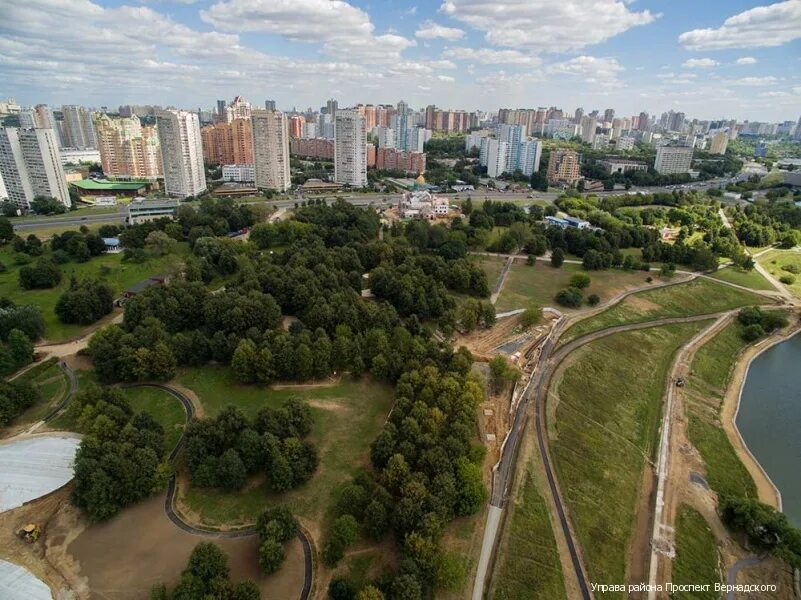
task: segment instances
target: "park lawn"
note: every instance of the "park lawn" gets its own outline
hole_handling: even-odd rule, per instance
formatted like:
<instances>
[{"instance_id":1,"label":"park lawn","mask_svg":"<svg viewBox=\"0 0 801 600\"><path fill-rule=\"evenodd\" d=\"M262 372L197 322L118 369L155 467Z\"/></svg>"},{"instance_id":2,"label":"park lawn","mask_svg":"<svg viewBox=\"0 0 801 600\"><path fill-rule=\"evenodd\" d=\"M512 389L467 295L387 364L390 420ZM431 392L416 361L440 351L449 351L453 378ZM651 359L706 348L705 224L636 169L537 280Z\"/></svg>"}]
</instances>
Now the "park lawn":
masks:
<instances>
[{"instance_id":1,"label":"park lawn","mask_svg":"<svg viewBox=\"0 0 801 600\"><path fill-rule=\"evenodd\" d=\"M710 314L750 305L762 305L771 301L762 296L702 278L697 278L691 281L640 292L630 295L621 302L598 314L578 322L569 328L559 340L565 342L602 329L630 323L637 323L664 318Z\"/></svg>"},{"instance_id":2,"label":"park lawn","mask_svg":"<svg viewBox=\"0 0 801 600\"><path fill-rule=\"evenodd\" d=\"M533 302L541 306L558 307L553 298L561 290L568 286L571 276L579 272L589 274L592 284L585 290L585 297L595 293L600 297L602 302L627 289L645 284L646 274L640 271L626 271L619 269L613 269L598 271L585 271L580 264L564 263L561 268L553 268L548 261L538 259L535 266L526 265L525 260L516 260L510 269L503 287L496 303L496 308L499 312L523 308ZM575 309L558 308L563 311L575 313Z\"/></svg>"},{"instance_id":3,"label":"park lawn","mask_svg":"<svg viewBox=\"0 0 801 600\"><path fill-rule=\"evenodd\" d=\"M675 534L675 545L676 555L673 564L672 582L677 585L698 584L709 584L709 591L694 591L690 593L679 593L671 596L676 599L717 600L720 596L714 589L715 583L721 583L720 557L715 536L702 514L690 506L682 504L679 509Z\"/></svg>"},{"instance_id":4,"label":"park lawn","mask_svg":"<svg viewBox=\"0 0 801 600\"><path fill-rule=\"evenodd\" d=\"M15 232L22 237L26 238L28 235L33 234L43 241L63 232L76 229L76 224L70 224L54 225L50 224L46 221L42 221L41 223L37 223L35 227L19 230ZM97 232L101 226L109 223L89 223L85 225L90 232Z\"/></svg>"},{"instance_id":5,"label":"park lawn","mask_svg":"<svg viewBox=\"0 0 801 600\"><path fill-rule=\"evenodd\" d=\"M369 463L369 445L378 435L393 403L393 391L391 387L366 377L358 380L344 379L327 387L295 386L291 389L274 389L262 386L247 386L236 383L227 368L206 367L202 369L188 369L181 371L175 381L196 392L208 416L212 416L228 405L238 406L251 418L262 406L278 407L287 399L296 398L310 402L315 424L308 438L319 450L320 464L312 479L301 487L284 494L268 492L262 480L255 479L241 492L233 493L189 487L182 502L207 525L240 525L252 523L260 512L268 505L287 504L299 516L321 523L332 492Z\"/></svg>"},{"instance_id":6,"label":"park lawn","mask_svg":"<svg viewBox=\"0 0 801 600\"><path fill-rule=\"evenodd\" d=\"M12 425L18 425L34 423L40 420L54 407L61 401L68 390L69 383L66 376L58 366L58 359L52 358L47 360L42 363L31 368L23 374L19 376L18 380L31 382L39 391L41 395L41 400L30 407L15 419Z\"/></svg>"},{"instance_id":7,"label":"park lawn","mask_svg":"<svg viewBox=\"0 0 801 600\"><path fill-rule=\"evenodd\" d=\"M740 336L741 326L736 322L732 322L698 349L691 364L691 371L685 390L688 413L688 434L691 442L699 452L706 465L706 477L710 486L719 496L724 494L757 498L757 489L752 477L737 455L720 422L720 410L733 367L742 349L748 345Z\"/></svg>"},{"instance_id":8,"label":"park lawn","mask_svg":"<svg viewBox=\"0 0 801 600\"><path fill-rule=\"evenodd\" d=\"M163 427L165 435L165 451L168 455L176 445L180 439L185 421L185 412L179 400L165 391L157 388L144 387L121 389L134 412L146 412Z\"/></svg>"},{"instance_id":9,"label":"park lawn","mask_svg":"<svg viewBox=\"0 0 801 600\"><path fill-rule=\"evenodd\" d=\"M18 273L21 267L13 262L13 251L9 245L0 250L0 262L6 265L7 270L0 274L0 296L8 298L18 305L33 305L42 312L46 327L45 336L48 341L59 342L79 336L86 327L79 325L69 325L61 323L53 312L60 295L69 287L72 276L79 279L93 278L102 279L111 285L116 295L136 283L153 275L175 268L189 252L187 243L180 243L176 253L161 257L150 258L144 263L122 263L122 254L103 254L83 263L70 262L60 266L62 273L61 283L54 288L35 290L23 290L19 284ZM103 267L108 267L111 271L105 275L100 274Z\"/></svg>"},{"instance_id":10,"label":"park lawn","mask_svg":"<svg viewBox=\"0 0 801 600\"><path fill-rule=\"evenodd\" d=\"M787 250L776 249L768 252L756 259L767 271L777 279L784 275L792 275L795 279L795 283L788 285L784 284L793 295L801 298L801 274L796 275L788 272L782 269L783 266L792 265L796 267L801 273L801 251L793 249Z\"/></svg>"},{"instance_id":11,"label":"park lawn","mask_svg":"<svg viewBox=\"0 0 801 600\"><path fill-rule=\"evenodd\" d=\"M490 290L493 289L499 277L506 260L505 258L496 256L474 255L470 255L469 258L471 262L483 270L487 278L487 282Z\"/></svg>"},{"instance_id":12,"label":"park lawn","mask_svg":"<svg viewBox=\"0 0 801 600\"><path fill-rule=\"evenodd\" d=\"M587 561L589 581L624 582L635 525L642 476L646 461L654 461L668 372L675 353L709 322L698 323L679 324L614 334L586 344L571 355L555 375L551 390L559 399L551 429L551 449L563 494Z\"/></svg>"},{"instance_id":13,"label":"park lawn","mask_svg":"<svg viewBox=\"0 0 801 600\"><path fill-rule=\"evenodd\" d=\"M734 266L730 266L721 269L710 275L713 278L739 285L756 290L767 290L771 291L775 290L772 284L759 273L755 270L746 271Z\"/></svg>"},{"instance_id":14,"label":"park lawn","mask_svg":"<svg viewBox=\"0 0 801 600\"><path fill-rule=\"evenodd\" d=\"M529 465L528 472L511 507L511 513L507 519L492 579L489 597L494 600L539 599L546 600L566 598L562 568L546 503L538 490L533 467Z\"/></svg>"}]
</instances>

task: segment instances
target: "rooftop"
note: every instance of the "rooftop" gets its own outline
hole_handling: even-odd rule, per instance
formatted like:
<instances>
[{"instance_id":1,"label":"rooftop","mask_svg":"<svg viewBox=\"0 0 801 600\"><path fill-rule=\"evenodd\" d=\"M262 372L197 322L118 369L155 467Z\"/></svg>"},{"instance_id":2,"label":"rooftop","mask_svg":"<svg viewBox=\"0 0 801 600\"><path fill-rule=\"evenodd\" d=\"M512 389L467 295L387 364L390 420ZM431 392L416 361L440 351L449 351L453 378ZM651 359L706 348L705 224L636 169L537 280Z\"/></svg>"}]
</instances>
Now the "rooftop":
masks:
<instances>
[{"instance_id":1,"label":"rooftop","mask_svg":"<svg viewBox=\"0 0 801 600\"><path fill-rule=\"evenodd\" d=\"M71 182L70 184L80 189L88 191L137 191L147 186L148 182L114 182L103 180L85 179Z\"/></svg>"}]
</instances>

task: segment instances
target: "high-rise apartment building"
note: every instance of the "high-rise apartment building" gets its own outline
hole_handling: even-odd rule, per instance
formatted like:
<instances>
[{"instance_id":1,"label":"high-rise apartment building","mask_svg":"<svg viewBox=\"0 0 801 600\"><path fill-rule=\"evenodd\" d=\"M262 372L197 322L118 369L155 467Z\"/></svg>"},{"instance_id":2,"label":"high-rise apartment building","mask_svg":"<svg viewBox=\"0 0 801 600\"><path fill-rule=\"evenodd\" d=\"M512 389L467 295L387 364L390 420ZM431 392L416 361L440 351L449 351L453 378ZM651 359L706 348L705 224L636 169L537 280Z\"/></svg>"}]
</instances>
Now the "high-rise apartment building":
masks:
<instances>
[{"instance_id":1,"label":"high-rise apartment building","mask_svg":"<svg viewBox=\"0 0 801 600\"><path fill-rule=\"evenodd\" d=\"M355 110L345 110L337 109L335 119L335 155L334 159L335 175L335 182L356 187L365 187L367 183L367 158L366 139L364 123L364 118Z\"/></svg>"},{"instance_id":2,"label":"high-rise apartment building","mask_svg":"<svg viewBox=\"0 0 801 600\"><path fill-rule=\"evenodd\" d=\"M32 201L38 196L52 197L69 208L71 203L55 133L53 129L21 128L6 127L0 130L0 175L3 181L7 197L20 209L28 210Z\"/></svg>"},{"instance_id":3,"label":"high-rise apartment building","mask_svg":"<svg viewBox=\"0 0 801 600\"><path fill-rule=\"evenodd\" d=\"M276 109L276 101L274 100L265 100L265 110L271 111L275 111Z\"/></svg>"},{"instance_id":4,"label":"high-rise apartment building","mask_svg":"<svg viewBox=\"0 0 801 600\"><path fill-rule=\"evenodd\" d=\"M579 155L574 151L570 150L553 150L550 155L547 173L548 182L554 184L559 184L574 185L581 179L580 170Z\"/></svg>"},{"instance_id":5,"label":"high-rise apartment building","mask_svg":"<svg viewBox=\"0 0 801 600\"><path fill-rule=\"evenodd\" d=\"M255 166L255 181L258 188L285 191L291 187L289 145L288 126L286 115L280 111L254 110L252 114L253 134L253 143Z\"/></svg>"},{"instance_id":6,"label":"high-rise apartment building","mask_svg":"<svg viewBox=\"0 0 801 600\"><path fill-rule=\"evenodd\" d=\"M201 131L201 135L204 160L209 163L221 165L232 164L253 164L254 160L252 125L250 118L237 118L228 123L218 123L214 125L205 127Z\"/></svg>"},{"instance_id":7,"label":"high-rise apartment building","mask_svg":"<svg viewBox=\"0 0 801 600\"><path fill-rule=\"evenodd\" d=\"M105 114L96 114L94 121L103 172L106 176L117 177L148 178L152 179L163 176L159 138L155 126L142 126L140 120L137 116L113 118Z\"/></svg>"},{"instance_id":8,"label":"high-rise apartment building","mask_svg":"<svg viewBox=\"0 0 801 600\"><path fill-rule=\"evenodd\" d=\"M526 176L530 177L534 172L539 170L542 148L542 143L535 140L522 141L518 146L516 157L516 162L513 166L512 172L518 169Z\"/></svg>"},{"instance_id":9,"label":"high-rise apartment building","mask_svg":"<svg viewBox=\"0 0 801 600\"><path fill-rule=\"evenodd\" d=\"M381 148L396 148L396 143L395 130L385 126L379 126L374 128L375 135L377 139L378 147Z\"/></svg>"},{"instance_id":10,"label":"high-rise apartment building","mask_svg":"<svg viewBox=\"0 0 801 600\"><path fill-rule=\"evenodd\" d=\"M642 112L639 114L638 125L638 131L644 131L648 130L650 124L649 119L649 114L646 112Z\"/></svg>"},{"instance_id":11,"label":"high-rise apartment building","mask_svg":"<svg viewBox=\"0 0 801 600\"><path fill-rule=\"evenodd\" d=\"M306 120L302 115L295 115L289 119L289 135L294 138L299 138L304 137L304 131Z\"/></svg>"},{"instance_id":12,"label":"high-rise apartment building","mask_svg":"<svg viewBox=\"0 0 801 600\"><path fill-rule=\"evenodd\" d=\"M326 114L331 115L332 123L335 118L338 108L338 104L337 100L333 99L328 99L326 105Z\"/></svg>"},{"instance_id":13,"label":"high-rise apartment building","mask_svg":"<svg viewBox=\"0 0 801 600\"><path fill-rule=\"evenodd\" d=\"M508 171L507 167L509 162L509 143L495 139L488 139L487 144L486 162L488 176L494 178Z\"/></svg>"},{"instance_id":14,"label":"high-rise apartment building","mask_svg":"<svg viewBox=\"0 0 801 600\"><path fill-rule=\"evenodd\" d=\"M165 190L168 195L184 198L197 196L207 190L201 137L198 117L196 113L182 110L169 109L156 111L156 122L160 143L165 185Z\"/></svg>"},{"instance_id":15,"label":"high-rise apartment building","mask_svg":"<svg viewBox=\"0 0 801 600\"><path fill-rule=\"evenodd\" d=\"M690 170L693 153L693 148L688 146L673 146L665 145L657 148L656 156L654 166L655 170L661 174L686 173Z\"/></svg>"},{"instance_id":16,"label":"high-rise apartment building","mask_svg":"<svg viewBox=\"0 0 801 600\"><path fill-rule=\"evenodd\" d=\"M80 150L84 150L88 148L97 148L98 143L92 120L92 114L90 110L82 106L74 105L64 105L62 109L64 121L64 139L62 140L64 147L74 148Z\"/></svg>"},{"instance_id":17,"label":"high-rise apartment building","mask_svg":"<svg viewBox=\"0 0 801 600\"><path fill-rule=\"evenodd\" d=\"M725 155L729 139L729 135L727 131L721 130L716 133L712 138L709 153L720 155Z\"/></svg>"},{"instance_id":18,"label":"high-rise apartment building","mask_svg":"<svg viewBox=\"0 0 801 600\"><path fill-rule=\"evenodd\" d=\"M590 115L584 115L581 120L581 138L584 143L592 144L595 138L597 122L595 117Z\"/></svg>"}]
</instances>

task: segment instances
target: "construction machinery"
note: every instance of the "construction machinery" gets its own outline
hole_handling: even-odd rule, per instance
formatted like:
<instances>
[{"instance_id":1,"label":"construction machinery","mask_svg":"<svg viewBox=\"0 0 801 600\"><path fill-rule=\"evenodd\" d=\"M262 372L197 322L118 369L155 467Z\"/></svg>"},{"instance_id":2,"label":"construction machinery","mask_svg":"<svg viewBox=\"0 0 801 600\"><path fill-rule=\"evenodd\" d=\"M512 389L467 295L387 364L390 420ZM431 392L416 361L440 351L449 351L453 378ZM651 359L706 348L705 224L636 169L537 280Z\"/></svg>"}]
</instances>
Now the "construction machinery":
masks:
<instances>
[{"instance_id":1,"label":"construction machinery","mask_svg":"<svg viewBox=\"0 0 801 600\"><path fill-rule=\"evenodd\" d=\"M17 531L18 537L28 543L33 543L38 540L41 534L41 529L37 524L33 523L29 523Z\"/></svg>"}]
</instances>

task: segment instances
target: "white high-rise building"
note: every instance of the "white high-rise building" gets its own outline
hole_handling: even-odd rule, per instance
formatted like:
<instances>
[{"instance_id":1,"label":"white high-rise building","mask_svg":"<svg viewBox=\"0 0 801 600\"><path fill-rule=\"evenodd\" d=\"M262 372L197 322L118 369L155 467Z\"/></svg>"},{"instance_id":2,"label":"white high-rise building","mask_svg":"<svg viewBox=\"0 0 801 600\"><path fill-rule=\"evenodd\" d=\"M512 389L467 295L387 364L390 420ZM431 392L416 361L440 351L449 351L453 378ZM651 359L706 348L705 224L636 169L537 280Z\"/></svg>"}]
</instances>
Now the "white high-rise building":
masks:
<instances>
[{"instance_id":1,"label":"white high-rise building","mask_svg":"<svg viewBox=\"0 0 801 600\"><path fill-rule=\"evenodd\" d=\"M425 143L431 139L432 135L432 130L421 127L416 127L407 129L406 144L405 150L413 152L424 152Z\"/></svg>"},{"instance_id":2,"label":"white high-rise building","mask_svg":"<svg viewBox=\"0 0 801 600\"><path fill-rule=\"evenodd\" d=\"M63 105L62 110L64 121L64 127L65 139L62 140L64 147L69 147L81 150L98 147L96 134L93 123L91 111L82 106L74 105Z\"/></svg>"},{"instance_id":3,"label":"white high-rise building","mask_svg":"<svg viewBox=\"0 0 801 600\"><path fill-rule=\"evenodd\" d=\"M512 174L519 166L520 143L526 140L526 129L524 125L518 125L502 124L499 129L498 136L499 141L508 143L507 160L505 171Z\"/></svg>"},{"instance_id":4,"label":"white high-rise building","mask_svg":"<svg viewBox=\"0 0 801 600\"><path fill-rule=\"evenodd\" d=\"M52 197L66 206L72 206L55 133L52 129L32 129L9 128L0 129L0 176L3 180L9 200L26 211L36 196Z\"/></svg>"},{"instance_id":5,"label":"white high-rise building","mask_svg":"<svg viewBox=\"0 0 801 600\"><path fill-rule=\"evenodd\" d=\"M710 153L712 154L725 155L729 139L728 131L720 130L711 138Z\"/></svg>"},{"instance_id":6,"label":"white high-rise building","mask_svg":"<svg viewBox=\"0 0 801 600\"><path fill-rule=\"evenodd\" d=\"M253 110L251 118L252 122L255 171L255 181L258 188L285 191L291 187L288 122L285 114L281 111Z\"/></svg>"},{"instance_id":7,"label":"white high-rise building","mask_svg":"<svg viewBox=\"0 0 801 600\"><path fill-rule=\"evenodd\" d=\"M335 134L334 161L335 173L334 178L336 182L354 187L365 187L367 183L367 166L365 124L364 119L356 110L344 109L337 109L335 117Z\"/></svg>"},{"instance_id":8,"label":"white high-rise building","mask_svg":"<svg viewBox=\"0 0 801 600\"><path fill-rule=\"evenodd\" d=\"M495 139L487 139L487 175L490 177L497 177L507 171L509 151L509 143Z\"/></svg>"},{"instance_id":9,"label":"white high-rise building","mask_svg":"<svg viewBox=\"0 0 801 600\"><path fill-rule=\"evenodd\" d=\"M0 172L0 201L4 201L8 200L8 193L2 176L2 172Z\"/></svg>"},{"instance_id":10,"label":"white high-rise building","mask_svg":"<svg viewBox=\"0 0 801 600\"><path fill-rule=\"evenodd\" d=\"M588 115L584 115L581 120L581 137L582 141L587 143L592 144L595 138L596 128L597 125L596 118Z\"/></svg>"},{"instance_id":11,"label":"white high-rise building","mask_svg":"<svg viewBox=\"0 0 801 600\"><path fill-rule=\"evenodd\" d=\"M395 148L395 130L386 126L378 126L374 128L375 135L377 139L379 148Z\"/></svg>"},{"instance_id":12,"label":"white high-rise building","mask_svg":"<svg viewBox=\"0 0 801 600\"><path fill-rule=\"evenodd\" d=\"M517 163L514 168L521 170L524 175L530 177L534 172L539 170L540 161L542 152L542 143L534 140L520 142L518 149Z\"/></svg>"},{"instance_id":13,"label":"white high-rise building","mask_svg":"<svg viewBox=\"0 0 801 600\"><path fill-rule=\"evenodd\" d=\"M693 153L693 148L688 146L672 146L664 145L658 147L656 155L654 167L656 171L662 174L681 173L686 173L690 170Z\"/></svg>"},{"instance_id":14,"label":"white high-rise building","mask_svg":"<svg viewBox=\"0 0 801 600\"><path fill-rule=\"evenodd\" d=\"M205 171L198 115L194 112L172 109L156 111L156 121L160 143L166 194L182 198L197 196L206 191Z\"/></svg>"}]
</instances>

